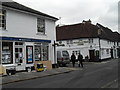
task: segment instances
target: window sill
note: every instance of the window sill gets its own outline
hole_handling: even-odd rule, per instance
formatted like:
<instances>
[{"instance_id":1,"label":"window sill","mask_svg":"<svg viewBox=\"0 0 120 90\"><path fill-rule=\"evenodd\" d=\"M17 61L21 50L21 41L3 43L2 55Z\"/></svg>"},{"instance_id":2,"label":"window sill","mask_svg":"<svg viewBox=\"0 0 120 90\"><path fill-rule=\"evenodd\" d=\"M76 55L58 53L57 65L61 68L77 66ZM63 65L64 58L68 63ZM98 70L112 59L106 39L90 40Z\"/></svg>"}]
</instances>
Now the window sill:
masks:
<instances>
[{"instance_id":1,"label":"window sill","mask_svg":"<svg viewBox=\"0 0 120 90\"><path fill-rule=\"evenodd\" d=\"M39 33L36 33L36 35L40 35L47 36L47 34L41 33L37 32Z\"/></svg>"}]
</instances>

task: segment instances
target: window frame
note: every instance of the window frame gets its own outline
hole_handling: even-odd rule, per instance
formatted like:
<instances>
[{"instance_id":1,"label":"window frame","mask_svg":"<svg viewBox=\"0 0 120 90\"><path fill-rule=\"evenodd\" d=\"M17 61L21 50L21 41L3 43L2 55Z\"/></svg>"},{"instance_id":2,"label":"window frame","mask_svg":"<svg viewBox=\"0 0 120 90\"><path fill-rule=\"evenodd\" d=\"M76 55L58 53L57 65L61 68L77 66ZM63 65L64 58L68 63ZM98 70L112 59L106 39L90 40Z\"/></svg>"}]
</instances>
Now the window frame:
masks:
<instances>
[{"instance_id":1,"label":"window frame","mask_svg":"<svg viewBox=\"0 0 120 90\"><path fill-rule=\"evenodd\" d=\"M37 33L40 34L45 34L45 19L39 18L38 16L37 21ZM43 27L39 27L42 26L43 25Z\"/></svg>"},{"instance_id":2,"label":"window frame","mask_svg":"<svg viewBox=\"0 0 120 90\"><path fill-rule=\"evenodd\" d=\"M6 30L6 10L1 9L0 12L1 16L0 14L0 29L5 30ZM2 15L3 15L3 16L2 17Z\"/></svg>"},{"instance_id":3,"label":"window frame","mask_svg":"<svg viewBox=\"0 0 120 90\"><path fill-rule=\"evenodd\" d=\"M94 43L94 39L92 38L87 39L89 40L89 43Z\"/></svg>"},{"instance_id":4,"label":"window frame","mask_svg":"<svg viewBox=\"0 0 120 90\"><path fill-rule=\"evenodd\" d=\"M1 49L3 50L1 51L2 53L1 54L2 55L1 64L13 64L13 42L2 42L2 48ZM5 56L6 55L10 57L8 59L7 62L3 62L3 61L6 61L4 60L3 56ZM5 52L5 50L4 47L9 47L9 49L6 50L8 52ZM10 62L8 62L9 59L10 59ZM6 54L5 53L6 53ZM8 53L8 54L7 54Z\"/></svg>"},{"instance_id":5,"label":"window frame","mask_svg":"<svg viewBox=\"0 0 120 90\"><path fill-rule=\"evenodd\" d=\"M36 55L36 57L34 59L35 59L35 61L48 61L49 60L49 43L36 43L34 44L35 47L34 50L35 50L35 52L34 55ZM37 55L39 55L40 54L40 58ZM39 47L39 50L36 47ZM36 49L36 50L35 49ZM36 50L37 50L37 51Z\"/></svg>"}]
</instances>

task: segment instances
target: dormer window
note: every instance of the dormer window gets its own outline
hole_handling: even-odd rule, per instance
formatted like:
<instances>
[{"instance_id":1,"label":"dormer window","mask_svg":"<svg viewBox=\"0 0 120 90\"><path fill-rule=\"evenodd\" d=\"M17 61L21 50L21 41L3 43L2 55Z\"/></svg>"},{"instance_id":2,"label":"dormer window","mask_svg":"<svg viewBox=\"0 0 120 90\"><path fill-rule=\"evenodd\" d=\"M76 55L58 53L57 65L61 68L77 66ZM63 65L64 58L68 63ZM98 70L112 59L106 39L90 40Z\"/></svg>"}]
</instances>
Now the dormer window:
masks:
<instances>
[{"instance_id":1,"label":"dormer window","mask_svg":"<svg viewBox=\"0 0 120 90\"><path fill-rule=\"evenodd\" d=\"M6 29L6 11L4 10L0 10L0 29Z\"/></svg>"},{"instance_id":2,"label":"dormer window","mask_svg":"<svg viewBox=\"0 0 120 90\"><path fill-rule=\"evenodd\" d=\"M45 34L45 20L40 18L37 18L37 33L44 34Z\"/></svg>"}]
</instances>

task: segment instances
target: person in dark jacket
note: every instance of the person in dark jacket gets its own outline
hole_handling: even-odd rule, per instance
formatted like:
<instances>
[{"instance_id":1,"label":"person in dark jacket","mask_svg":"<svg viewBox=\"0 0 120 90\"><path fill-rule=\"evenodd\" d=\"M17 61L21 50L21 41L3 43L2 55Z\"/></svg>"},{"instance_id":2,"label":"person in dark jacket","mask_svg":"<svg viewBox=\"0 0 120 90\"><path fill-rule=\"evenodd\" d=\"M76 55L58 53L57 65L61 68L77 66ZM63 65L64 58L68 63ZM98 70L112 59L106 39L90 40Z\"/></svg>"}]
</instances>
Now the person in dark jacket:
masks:
<instances>
[{"instance_id":1,"label":"person in dark jacket","mask_svg":"<svg viewBox=\"0 0 120 90\"><path fill-rule=\"evenodd\" d=\"M73 65L74 68L75 65L76 55L75 57L74 53L72 53L71 57L71 61Z\"/></svg>"},{"instance_id":2,"label":"person in dark jacket","mask_svg":"<svg viewBox=\"0 0 120 90\"><path fill-rule=\"evenodd\" d=\"M80 63L83 68L83 62L82 64L83 60L83 56L79 53L78 58L78 65L80 68Z\"/></svg>"}]
</instances>

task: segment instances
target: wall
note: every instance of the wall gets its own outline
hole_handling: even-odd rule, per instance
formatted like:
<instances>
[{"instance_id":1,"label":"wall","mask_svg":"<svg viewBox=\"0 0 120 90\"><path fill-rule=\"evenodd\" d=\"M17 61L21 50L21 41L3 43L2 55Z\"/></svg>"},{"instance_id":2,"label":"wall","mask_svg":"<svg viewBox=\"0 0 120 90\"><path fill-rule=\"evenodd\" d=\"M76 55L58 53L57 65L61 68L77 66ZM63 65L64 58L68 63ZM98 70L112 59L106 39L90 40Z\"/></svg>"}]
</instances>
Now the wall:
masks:
<instances>
[{"instance_id":1,"label":"wall","mask_svg":"<svg viewBox=\"0 0 120 90\"><path fill-rule=\"evenodd\" d=\"M72 51L80 51L84 58L86 58L84 57L88 55L89 57L89 50L94 50L92 49L97 50L99 50L99 39L97 38L93 38L93 43L85 43L82 45L83 44L79 45L75 43L71 44L67 44L67 40L63 40L62 43L62 44L66 45L64 47L60 46L62 47L57 47L57 50L68 50L70 55L72 54ZM111 54L110 51L111 47L115 46L114 45L114 42L109 42L108 44L108 40L100 39L100 43L101 49L100 58L103 59L111 58ZM82 39L76 39L72 41L74 42L78 42L79 40L82 41L87 41L89 40L84 38ZM114 50L114 57L117 57L115 55L117 55L117 52L116 54L117 50L116 51ZM59 41L58 42L59 44Z\"/></svg>"},{"instance_id":2,"label":"wall","mask_svg":"<svg viewBox=\"0 0 120 90\"><path fill-rule=\"evenodd\" d=\"M75 39L73 40L73 44L67 44L67 40L62 41L62 44L66 45L64 47L61 46L60 47L57 47L57 50L68 50L71 57L73 51L77 51L79 53L79 50L80 52L83 56L84 59L88 55L89 56L89 50L91 50L91 49L99 50L99 43L98 43L99 41L98 41L98 38L93 38L93 43L89 43L89 40L85 38L82 39ZM80 44L76 42L79 42L80 41ZM83 42L83 44L81 42ZM59 41L58 41L59 44ZM76 56L77 56L77 53ZM79 45L78 44L79 44ZM92 46L92 47L91 46ZM91 48L90 48L91 47Z\"/></svg>"},{"instance_id":3,"label":"wall","mask_svg":"<svg viewBox=\"0 0 120 90\"><path fill-rule=\"evenodd\" d=\"M27 38L40 39L47 40L51 40L51 44L49 46L49 57L52 62L53 64L54 62L54 50L52 45L56 37L55 26L55 21L49 19L45 19L45 35L39 34L38 36L37 31L37 16L36 16L29 14L19 12L15 10L9 9L7 9L6 12L6 30L2 30L2 32L0 29L0 33L2 33L2 36L15 37Z\"/></svg>"}]
</instances>

